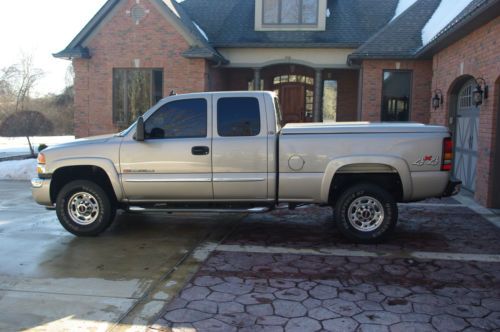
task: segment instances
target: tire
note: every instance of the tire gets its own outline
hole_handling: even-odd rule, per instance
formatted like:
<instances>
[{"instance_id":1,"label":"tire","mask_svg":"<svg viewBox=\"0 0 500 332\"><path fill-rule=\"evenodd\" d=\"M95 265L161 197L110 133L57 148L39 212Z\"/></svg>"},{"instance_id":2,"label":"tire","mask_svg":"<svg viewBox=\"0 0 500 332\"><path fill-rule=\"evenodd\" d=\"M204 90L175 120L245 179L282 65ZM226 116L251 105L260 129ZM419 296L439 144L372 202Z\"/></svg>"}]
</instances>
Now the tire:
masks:
<instances>
[{"instance_id":1,"label":"tire","mask_svg":"<svg viewBox=\"0 0 500 332\"><path fill-rule=\"evenodd\" d=\"M393 196L388 192L382 188L373 184L366 183L362 184L358 184L348 188L341 194L334 207L334 217L338 228L344 236L356 242L363 243L376 243L386 239L389 234L393 231L396 225L398 217L398 211L397 204Z\"/></svg>"},{"instance_id":2,"label":"tire","mask_svg":"<svg viewBox=\"0 0 500 332\"><path fill-rule=\"evenodd\" d=\"M80 236L96 236L106 230L111 224L116 214L116 207L112 204L110 199L106 192L98 185L93 182L84 180L80 180L70 182L63 187L58 194L56 202L56 213L61 224L66 230L75 235Z\"/></svg>"}]
</instances>

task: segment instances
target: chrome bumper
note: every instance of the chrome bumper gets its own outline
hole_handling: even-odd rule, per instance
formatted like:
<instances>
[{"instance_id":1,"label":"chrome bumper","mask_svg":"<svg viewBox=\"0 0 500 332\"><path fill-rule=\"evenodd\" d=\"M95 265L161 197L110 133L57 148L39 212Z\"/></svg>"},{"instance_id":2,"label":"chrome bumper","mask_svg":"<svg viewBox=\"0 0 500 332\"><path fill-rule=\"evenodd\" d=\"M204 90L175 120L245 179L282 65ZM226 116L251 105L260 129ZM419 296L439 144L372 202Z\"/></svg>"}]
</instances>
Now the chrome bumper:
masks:
<instances>
[{"instance_id":1,"label":"chrome bumper","mask_svg":"<svg viewBox=\"0 0 500 332\"><path fill-rule=\"evenodd\" d=\"M45 179L35 178L31 180L32 194L33 197L36 202L41 205L48 206L53 206L53 203L51 202L50 195L50 184L51 180L49 179Z\"/></svg>"}]
</instances>

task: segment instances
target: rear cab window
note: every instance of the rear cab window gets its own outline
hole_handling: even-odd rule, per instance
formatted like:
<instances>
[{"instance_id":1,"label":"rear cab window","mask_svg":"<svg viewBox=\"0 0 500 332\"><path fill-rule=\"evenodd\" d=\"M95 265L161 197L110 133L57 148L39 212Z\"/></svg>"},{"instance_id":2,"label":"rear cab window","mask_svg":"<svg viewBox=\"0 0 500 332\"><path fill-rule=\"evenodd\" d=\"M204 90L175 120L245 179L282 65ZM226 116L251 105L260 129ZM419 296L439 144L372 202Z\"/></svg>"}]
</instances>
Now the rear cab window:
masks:
<instances>
[{"instance_id":1,"label":"rear cab window","mask_svg":"<svg viewBox=\"0 0 500 332\"><path fill-rule=\"evenodd\" d=\"M224 97L217 100L217 129L219 137L241 137L256 136L260 134L261 130L261 118L258 98L253 97Z\"/></svg>"}]
</instances>

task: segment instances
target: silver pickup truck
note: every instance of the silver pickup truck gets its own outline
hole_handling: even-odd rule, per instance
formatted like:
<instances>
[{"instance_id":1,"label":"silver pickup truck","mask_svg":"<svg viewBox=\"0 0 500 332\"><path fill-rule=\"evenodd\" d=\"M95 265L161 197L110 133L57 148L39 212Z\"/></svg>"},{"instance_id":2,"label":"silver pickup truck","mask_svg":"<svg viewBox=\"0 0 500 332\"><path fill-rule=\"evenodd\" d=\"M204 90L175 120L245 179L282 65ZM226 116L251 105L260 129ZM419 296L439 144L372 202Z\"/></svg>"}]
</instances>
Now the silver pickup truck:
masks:
<instances>
[{"instance_id":1,"label":"silver pickup truck","mask_svg":"<svg viewBox=\"0 0 500 332\"><path fill-rule=\"evenodd\" d=\"M84 139L46 149L38 158L38 178L32 180L32 195L39 204L54 208L61 223L69 232L79 236L94 236L104 231L112 222L118 208L130 211L200 212L207 211L262 212L287 203L290 210L301 204L316 204L333 207L335 221L340 231L350 239L360 242L380 241L394 229L398 216L397 202L419 201L427 198L449 196L458 192L461 183L450 178L453 157L450 133L445 127L405 123L330 123L288 124L282 128L278 99L272 92L222 92L176 95L165 98L142 116L128 129L118 134Z\"/></svg>"}]
</instances>

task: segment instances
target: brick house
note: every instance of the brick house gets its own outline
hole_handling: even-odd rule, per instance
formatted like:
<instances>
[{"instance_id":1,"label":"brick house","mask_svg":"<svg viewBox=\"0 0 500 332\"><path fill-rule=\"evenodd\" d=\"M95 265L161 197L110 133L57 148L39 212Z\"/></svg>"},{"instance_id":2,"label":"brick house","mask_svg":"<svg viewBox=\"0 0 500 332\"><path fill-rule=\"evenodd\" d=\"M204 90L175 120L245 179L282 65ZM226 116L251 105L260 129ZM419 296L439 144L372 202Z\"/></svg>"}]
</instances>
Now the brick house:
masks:
<instances>
[{"instance_id":1,"label":"brick house","mask_svg":"<svg viewBox=\"0 0 500 332\"><path fill-rule=\"evenodd\" d=\"M474 194L477 201L486 206L500 208L500 139L496 134L500 129L500 0L202 0L109 0L66 48L54 56L72 60L75 71L75 135L81 137L117 131L131 123L135 117L173 90L179 93L203 91L263 89L276 91L279 95L285 122L338 121L413 121L446 125L455 134L455 175L463 181L465 189Z\"/></svg>"}]
</instances>

